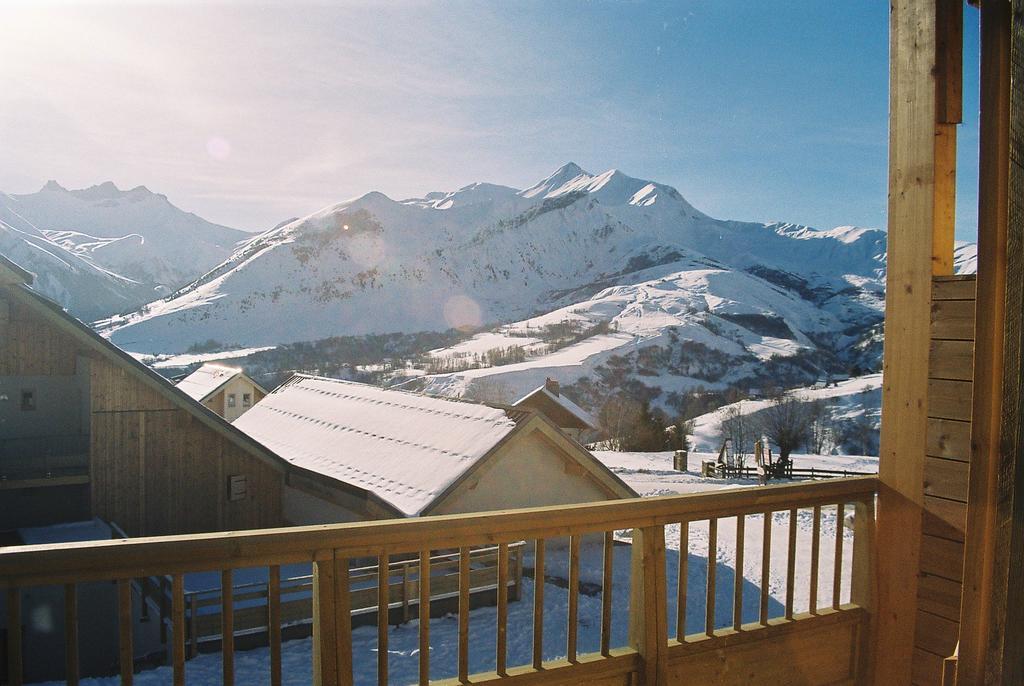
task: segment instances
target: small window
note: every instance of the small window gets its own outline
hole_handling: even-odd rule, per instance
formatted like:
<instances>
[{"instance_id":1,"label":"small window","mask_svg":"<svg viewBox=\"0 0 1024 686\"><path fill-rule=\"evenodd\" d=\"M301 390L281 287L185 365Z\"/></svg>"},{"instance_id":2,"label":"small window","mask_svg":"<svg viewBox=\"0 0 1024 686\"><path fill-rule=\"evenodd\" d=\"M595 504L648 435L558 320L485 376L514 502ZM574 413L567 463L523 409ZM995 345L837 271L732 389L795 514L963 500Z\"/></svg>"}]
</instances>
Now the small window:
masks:
<instances>
[{"instance_id":1,"label":"small window","mask_svg":"<svg viewBox=\"0 0 1024 686\"><path fill-rule=\"evenodd\" d=\"M21 389L21 398L20 407L22 411L32 411L36 410L36 398L34 390L30 389Z\"/></svg>"},{"instance_id":2,"label":"small window","mask_svg":"<svg viewBox=\"0 0 1024 686\"><path fill-rule=\"evenodd\" d=\"M243 396L242 404L244 408L249 408L252 404L252 397L251 393L244 393Z\"/></svg>"},{"instance_id":3,"label":"small window","mask_svg":"<svg viewBox=\"0 0 1024 686\"><path fill-rule=\"evenodd\" d=\"M236 406L236 394L228 394L227 399L227 405L230 409Z\"/></svg>"},{"instance_id":4,"label":"small window","mask_svg":"<svg viewBox=\"0 0 1024 686\"><path fill-rule=\"evenodd\" d=\"M229 501L240 501L246 499L247 495L247 477L244 475L231 475L229 478L228 489Z\"/></svg>"}]
</instances>

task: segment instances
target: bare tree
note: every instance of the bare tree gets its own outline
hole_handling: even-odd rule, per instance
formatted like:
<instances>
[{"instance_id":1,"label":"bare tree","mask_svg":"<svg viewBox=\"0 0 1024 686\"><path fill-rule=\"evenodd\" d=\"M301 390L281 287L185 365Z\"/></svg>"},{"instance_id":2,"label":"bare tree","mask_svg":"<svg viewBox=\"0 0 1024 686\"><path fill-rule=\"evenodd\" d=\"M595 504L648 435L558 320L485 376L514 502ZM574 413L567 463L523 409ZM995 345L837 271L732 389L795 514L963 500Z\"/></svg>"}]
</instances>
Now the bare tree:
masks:
<instances>
[{"instance_id":1,"label":"bare tree","mask_svg":"<svg viewBox=\"0 0 1024 686\"><path fill-rule=\"evenodd\" d=\"M819 399L808 403L808 408L810 424L808 434L808 451L817 454L824 454L834 441L834 429L832 420L825 403Z\"/></svg>"},{"instance_id":2,"label":"bare tree","mask_svg":"<svg viewBox=\"0 0 1024 686\"><path fill-rule=\"evenodd\" d=\"M731 442L734 453L739 457L747 454L747 447L754 438L754 428L751 424L750 419L743 413L738 404L734 404L724 409L724 417L720 426L720 435L723 442L728 438Z\"/></svg>"},{"instance_id":3,"label":"bare tree","mask_svg":"<svg viewBox=\"0 0 1024 686\"><path fill-rule=\"evenodd\" d=\"M786 395L779 395L772 399L768 407L760 412L757 419L761 432L779 448L779 457L781 462L788 462L792 451L804 443L810 431L813 420L811 404Z\"/></svg>"}]
</instances>

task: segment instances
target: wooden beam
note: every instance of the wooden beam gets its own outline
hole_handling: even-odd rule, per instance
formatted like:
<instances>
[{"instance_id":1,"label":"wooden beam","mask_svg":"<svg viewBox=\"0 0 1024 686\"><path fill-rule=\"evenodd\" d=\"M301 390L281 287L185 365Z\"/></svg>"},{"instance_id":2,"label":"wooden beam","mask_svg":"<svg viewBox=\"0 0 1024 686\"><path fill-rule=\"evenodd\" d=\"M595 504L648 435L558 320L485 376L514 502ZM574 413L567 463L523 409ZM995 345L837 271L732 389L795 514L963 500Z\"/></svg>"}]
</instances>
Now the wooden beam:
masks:
<instances>
[{"instance_id":1,"label":"wooden beam","mask_svg":"<svg viewBox=\"0 0 1024 686\"><path fill-rule=\"evenodd\" d=\"M1007 211L1009 155L1008 145L1010 81L1009 72L1010 4L1005 0L986 1L981 8L980 154L979 159L978 266L975 344L975 376L972 412L972 448L968 495L967 530L965 541L964 590L961 606L960 649L957 670L959 684L997 683L986 679L986 670L999 668L990 664L992 648L1001 654L1001 640L991 632L1003 625L993 611L998 596L1005 597L1005 591L999 593L993 573L996 562L996 537L1001 418L1006 400L1017 404L1017 398L1006 398L1004 386L1004 331L1007 313ZM1021 285L1019 277L1009 294L1019 299Z\"/></svg>"},{"instance_id":2,"label":"wooden beam","mask_svg":"<svg viewBox=\"0 0 1024 686\"><path fill-rule=\"evenodd\" d=\"M898 684L911 682L923 497L922 491L928 399L928 372L935 217L936 59L936 4L928 0L895 0L890 7L890 131L887 275L880 462L879 529L886 532L887 545L879 547L877 607L886 609L877 616L874 671L876 683Z\"/></svg>"},{"instance_id":3,"label":"wooden beam","mask_svg":"<svg viewBox=\"0 0 1024 686\"><path fill-rule=\"evenodd\" d=\"M956 199L957 126L962 120L962 100L963 0L936 0L935 83L935 122L934 150L935 184L934 189L935 205L933 243L933 273L937 275L953 274L953 263Z\"/></svg>"}]
</instances>

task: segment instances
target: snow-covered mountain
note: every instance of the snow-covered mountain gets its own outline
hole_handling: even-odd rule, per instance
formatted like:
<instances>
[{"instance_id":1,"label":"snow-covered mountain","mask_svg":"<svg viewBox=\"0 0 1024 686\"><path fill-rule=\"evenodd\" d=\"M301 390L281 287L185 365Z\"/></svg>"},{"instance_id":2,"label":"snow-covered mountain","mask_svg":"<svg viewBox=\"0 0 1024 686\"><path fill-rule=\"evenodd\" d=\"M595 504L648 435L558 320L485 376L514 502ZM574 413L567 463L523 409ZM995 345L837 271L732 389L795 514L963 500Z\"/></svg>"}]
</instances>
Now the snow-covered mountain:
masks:
<instances>
[{"instance_id":1,"label":"snow-covered mountain","mask_svg":"<svg viewBox=\"0 0 1024 686\"><path fill-rule=\"evenodd\" d=\"M11 197L0 193L0 253L36 275L33 288L60 303L79 317L88 320L137 307L154 296L152 288L106 270L87 259L53 242L32 224L10 209L16 204Z\"/></svg>"},{"instance_id":2,"label":"snow-covered mountain","mask_svg":"<svg viewBox=\"0 0 1024 686\"><path fill-rule=\"evenodd\" d=\"M131 315L105 322L106 333L120 346L139 352L176 352L207 339L248 346L377 332L434 330L515 321L561 309L556 316L616 317L615 310L635 314L637 332L619 331L620 336L672 325L686 328L676 335L708 338L706 321L726 332L716 337L755 352L758 345L785 350L814 345L813 336L828 335L835 342L852 339L881 320L885 243L883 231L849 227L820 231L790 224L764 224L718 220L701 213L669 186L628 176L614 169L595 176L569 163L525 191L481 182L455 191L395 202L377 191L333 206L260 235L195 282ZM754 343L754 338L789 342Z\"/></svg>"},{"instance_id":3,"label":"snow-covered mountain","mask_svg":"<svg viewBox=\"0 0 1024 686\"><path fill-rule=\"evenodd\" d=\"M6 225L2 249L13 260L19 254L29 262L23 266L37 273L50 288L43 290L80 316L100 317L128 310L162 296L191 281L226 259L249 234L208 222L171 204L165 196L153 193L143 186L123 192L110 182L78 190L69 190L50 180L39 192L19 195L0 194L0 216ZM120 293L110 300L94 290L83 292L73 273L83 273L82 262L115 279L112 288ZM45 257L24 257L40 251L61 255L61 261L76 265L72 270L53 268Z\"/></svg>"}]
</instances>

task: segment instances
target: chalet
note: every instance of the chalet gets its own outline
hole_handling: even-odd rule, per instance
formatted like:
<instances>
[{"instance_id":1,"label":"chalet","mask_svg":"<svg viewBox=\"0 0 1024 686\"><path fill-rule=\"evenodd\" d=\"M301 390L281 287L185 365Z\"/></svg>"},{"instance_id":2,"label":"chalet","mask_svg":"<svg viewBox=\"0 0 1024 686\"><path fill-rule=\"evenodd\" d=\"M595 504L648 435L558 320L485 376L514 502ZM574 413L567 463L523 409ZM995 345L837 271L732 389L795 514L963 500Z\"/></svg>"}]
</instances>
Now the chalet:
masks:
<instances>
[{"instance_id":1,"label":"chalet","mask_svg":"<svg viewBox=\"0 0 1024 686\"><path fill-rule=\"evenodd\" d=\"M132 536L276 526L281 524L281 494L289 465L178 388L112 344L30 287L34 276L0 256L0 514L0 531L98 517L121 527Z\"/></svg>"},{"instance_id":2,"label":"chalet","mask_svg":"<svg viewBox=\"0 0 1024 686\"><path fill-rule=\"evenodd\" d=\"M637 494L542 414L433 397L353 382L296 374L233 425L304 472L289 479L283 496L284 520L297 523L331 522L469 512L539 505L551 505L632 497Z\"/></svg>"},{"instance_id":3,"label":"chalet","mask_svg":"<svg viewBox=\"0 0 1024 686\"><path fill-rule=\"evenodd\" d=\"M564 432L580 443L587 441L595 434L599 427L597 420L562 393L558 381L548 378L543 385L535 389L515 402L513 406L520 409L537 411L549 419Z\"/></svg>"},{"instance_id":4,"label":"chalet","mask_svg":"<svg viewBox=\"0 0 1024 686\"><path fill-rule=\"evenodd\" d=\"M179 389L230 422L235 420L266 396L267 392L264 388L254 381L239 368L212 363L205 363L176 384Z\"/></svg>"}]
</instances>

